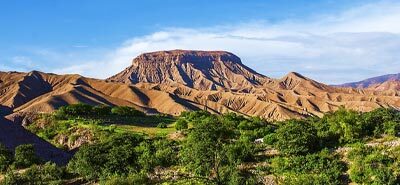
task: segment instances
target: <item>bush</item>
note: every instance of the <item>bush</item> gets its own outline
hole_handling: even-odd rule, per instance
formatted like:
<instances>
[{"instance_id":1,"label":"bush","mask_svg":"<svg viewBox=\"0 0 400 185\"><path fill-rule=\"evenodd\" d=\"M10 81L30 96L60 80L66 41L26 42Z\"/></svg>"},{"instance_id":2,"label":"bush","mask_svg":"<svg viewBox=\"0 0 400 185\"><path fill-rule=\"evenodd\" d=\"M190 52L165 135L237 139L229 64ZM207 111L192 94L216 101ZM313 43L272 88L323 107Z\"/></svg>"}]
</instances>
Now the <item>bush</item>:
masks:
<instances>
[{"instance_id":1,"label":"bush","mask_svg":"<svg viewBox=\"0 0 400 185\"><path fill-rule=\"evenodd\" d=\"M151 184L149 179L146 174L142 173L139 173L135 174L131 174L127 177L123 176L124 177L118 176L114 176L104 181L101 181L100 184L103 185L133 185L137 184L144 185Z\"/></svg>"},{"instance_id":2,"label":"bush","mask_svg":"<svg viewBox=\"0 0 400 185\"><path fill-rule=\"evenodd\" d=\"M269 145L274 145L277 140L274 133L273 133L266 135L263 139L263 143Z\"/></svg>"},{"instance_id":3,"label":"bush","mask_svg":"<svg viewBox=\"0 0 400 185\"><path fill-rule=\"evenodd\" d=\"M252 158L254 152L253 145L248 142L242 141L235 139L234 128L222 123L221 120L217 119L213 116L209 116L200 122L196 123L189 133L187 139L183 145L180 154L182 163L191 174L195 174L205 179L211 179L207 184L214 184L244 183L243 180L252 178L249 177L243 177L243 174L239 172L238 165L242 162Z\"/></svg>"},{"instance_id":4,"label":"bush","mask_svg":"<svg viewBox=\"0 0 400 185\"><path fill-rule=\"evenodd\" d=\"M188 129L188 122L186 120L182 119L178 119L175 124L176 131L177 130L181 130Z\"/></svg>"},{"instance_id":5,"label":"bush","mask_svg":"<svg viewBox=\"0 0 400 185\"><path fill-rule=\"evenodd\" d=\"M118 107L113 107L111 110L112 113L116 115L123 116L137 116L137 117L141 116L145 116L145 114L144 113L137 110L131 107L125 106L116 106Z\"/></svg>"},{"instance_id":6,"label":"bush","mask_svg":"<svg viewBox=\"0 0 400 185\"><path fill-rule=\"evenodd\" d=\"M15 173L11 171L6 174L3 182L0 183L0 184L5 185L10 185L31 184L54 184L54 185L58 184L62 185L62 180L65 175L65 170L62 168L56 166L55 164L51 163L47 163L43 165L34 165L21 174Z\"/></svg>"},{"instance_id":7,"label":"bush","mask_svg":"<svg viewBox=\"0 0 400 185\"><path fill-rule=\"evenodd\" d=\"M289 120L279 127L276 131L275 137L276 139L275 145L283 155L291 155L306 154L315 151L318 147L318 143L317 132L313 126L308 123L304 121L296 120Z\"/></svg>"},{"instance_id":8,"label":"bush","mask_svg":"<svg viewBox=\"0 0 400 185\"><path fill-rule=\"evenodd\" d=\"M396 162L398 157L399 157L399 153L395 153L394 155L389 155L389 151L385 149L373 148L362 145L355 148L349 153L349 157L351 161L350 172L350 179L354 182L361 184L385 184L392 185L400 183L400 168Z\"/></svg>"},{"instance_id":9,"label":"bush","mask_svg":"<svg viewBox=\"0 0 400 185\"><path fill-rule=\"evenodd\" d=\"M341 174L346 170L345 165L341 162L337 156L330 154L328 150L323 150L322 152L314 154L310 154L303 156L278 157L273 159L271 165L274 173L279 174L284 176L283 181L285 182L282 184L322 184L320 185L329 184L342 184L341 179Z\"/></svg>"},{"instance_id":10,"label":"bush","mask_svg":"<svg viewBox=\"0 0 400 185\"><path fill-rule=\"evenodd\" d=\"M34 145L28 144L24 145L21 145L17 147L16 147L15 151L14 160L14 165L18 168L25 168L30 166L39 162L39 160L35 154L35 150L33 146Z\"/></svg>"},{"instance_id":11,"label":"bush","mask_svg":"<svg viewBox=\"0 0 400 185\"><path fill-rule=\"evenodd\" d=\"M103 105L97 105L99 106L94 106L92 109L92 113L95 115L100 116L104 116L112 114L111 113L111 109L113 109L109 106Z\"/></svg>"},{"instance_id":12,"label":"bush","mask_svg":"<svg viewBox=\"0 0 400 185\"><path fill-rule=\"evenodd\" d=\"M11 151L8 150L4 145L0 144L0 172L2 172L6 171L8 167L12 164L13 160L13 157Z\"/></svg>"},{"instance_id":13,"label":"bush","mask_svg":"<svg viewBox=\"0 0 400 185\"><path fill-rule=\"evenodd\" d=\"M61 107L58 111L59 112L58 114L62 115L64 114L70 116L80 116L91 115L92 113L92 106L87 104L79 103L77 104L73 104L66 106Z\"/></svg>"},{"instance_id":14,"label":"bush","mask_svg":"<svg viewBox=\"0 0 400 185\"><path fill-rule=\"evenodd\" d=\"M135 147L139 146L142 141L143 141L143 137L138 135L123 134L114 136L106 142L83 146L79 150L74 156L72 160L68 163L68 168L71 172L76 173L80 175L86 179L97 179L101 177L104 178L114 175L126 175L130 173L134 173L139 171L140 167L138 163L138 158L139 154L135 151Z\"/></svg>"},{"instance_id":15,"label":"bush","mask_svg":"<svg viewBox=\"0 0 400 185\"><path fill-rule=\"evenodd\" d=\"M158 124L157 127L158 128L167 128L167 124L163 122L162 122Z\"/></svg>"}]
</instances>

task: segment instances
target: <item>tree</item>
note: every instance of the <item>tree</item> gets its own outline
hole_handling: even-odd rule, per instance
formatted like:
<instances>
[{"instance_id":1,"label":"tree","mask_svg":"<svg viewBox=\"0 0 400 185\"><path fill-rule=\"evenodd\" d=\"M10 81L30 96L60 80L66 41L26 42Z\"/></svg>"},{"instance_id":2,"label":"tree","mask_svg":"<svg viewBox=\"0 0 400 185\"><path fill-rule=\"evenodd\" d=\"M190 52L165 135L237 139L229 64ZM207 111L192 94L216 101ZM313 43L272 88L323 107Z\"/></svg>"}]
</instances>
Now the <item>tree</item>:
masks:
<instances>
[{"instance_id":1,"label":"tree","mask_svg":"<svg viewBox=\"0 0 400 185\"><path fill-rule=\"evenodd\" d=\"M289 120L279 127L276 131L275 138L276 140L275 145L277 149L285 155L291 155L306 154L316 150L318 146L317 132L312 125L304 121L300 120Z\"/></svg>"},{"instance_id":2,"label":"tree","mask_svg":"<svg viewBox=\"0 0 400 185\"><path fill-rule=\"evenodd\" d=\"M145 116L145 114L144 113L137 110L132 107L124 106L115 106L117 107L113 107L111 110L112 113L120 116Z\"/></svg>"},{"instance_id":3,"label":"tree","mask_svg":"<svg viewBox=\"0 0 400 185\"><path fill-rule=\"evenodd\" d=\"M92 110L93 114L97 115L98 116L105 116L111 114L111 109L113 109L109 106L103 105L100 105L92 107Z\"/></svg>"},{"instance_id":4,"label":"tree","mask_svg":"<svg viewBox=\"0 0 400 185\"><path fill-rule=\"evenodd\" d=\"M12 164L13 160L13 157L11 151L8 150L4 145L0 143L0 172L2 172L6 171L8 167Z\"/></svg>"},{"instance_id":5,"label":"tree","mask_svg":"<svg viewBox=\"0 0 400 185\"><path fill-rule=\"evenodd\" d=\"M58 111L59 113L57 114L61 115L65 115L63 114L70 116L80 116L91 115L92 113L92 106L87 104L81 103L77 103L79 104L73 104L66 106L61 107Z\"/></svg>"},{"instance_id":6,"label":"tree","mask_svg":"<svg viewBox=\"0 0 400 185\"><path fill-rule=\"evenodd\" d=\"M139 146L142 141L144 140L142 136L129 134L123 134L114 136L107 141L103 143L99 143L91 145L86 145L80 148L68 165L68 169L72 172L80 175L87 179L97 179L101 177L109 177L113 175L122 175L122 176L140 171L140 167L138 163L138 158L139 154L135 151L135 147Z\"/></svg>"},{"instance_id":7,"label":"tree","mask_svg":"<svg viewBox=\"0 0 400 185\"><path fill-rule=\"evenodd\" d=\"M39 162L39 160L35 154L35 150L33 145L31 144L24 144L26 145L21 145L16 147L15 151L14 160L14 165L19 168L25 168L30 166Z\"/></svg>"},{"instance_id":8,"label":"tree","mask_svg":"<svg viewBox=\"0 0 400 185\"><path fill-rule=\"evenodd\" d=\"M237 178L240 173L236 166L246 159L251 158L253 152L248 144L238 141L234 141L234 135L232 130L224 124L219 121L212 116L204 120L196 123L194 128L190 132L185 143L184 143L180 154L182 164L193 173L204 179L212 179L213 182L217 184L227 184L230 182L236 182L233 184L241 184L247 178Z\"/></svg>"},{"instance_id":9,"label":"tree","mask_svg":"<svg viewBox=\"0 0 400 185\"><path fill-rule=\"evenodd\" d=\"M185 120L181 118L182 119L179 119L176 121L175 126L176 130L181 130L188 129L188 122Z\"/></svg>"}]
</instances>

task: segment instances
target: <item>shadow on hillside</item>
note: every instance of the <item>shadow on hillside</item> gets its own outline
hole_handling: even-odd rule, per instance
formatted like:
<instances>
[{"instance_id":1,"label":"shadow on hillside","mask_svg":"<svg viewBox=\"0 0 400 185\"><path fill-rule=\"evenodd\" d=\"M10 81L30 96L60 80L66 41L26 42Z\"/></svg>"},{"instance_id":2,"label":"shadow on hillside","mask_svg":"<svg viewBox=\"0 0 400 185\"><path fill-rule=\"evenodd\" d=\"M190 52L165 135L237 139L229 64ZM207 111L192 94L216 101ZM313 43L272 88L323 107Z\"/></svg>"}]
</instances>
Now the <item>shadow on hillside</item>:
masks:
<instances>
[{"instance_id":1,"label":"shadow on hillside","mask_svg":"<svg viewBox=\"0 0 400 185\"><path fill-rule=\"evenodd\" d=\"M6 116L7 115L11 113L12 113L12 109L11 108L6 106L0 105L0 117Z\"/></svg>"},{"instance_id":2,"label":"shadow on hillside","mask_svg":"<svg viewBox=\"0 0 400 185\"><path fill-rule=\"evenodd\" d=\"M22 144L33 144L35 148L37 155L41 158L46 161L50 161L54 162L59 165L65 165L72 156L72 154L66 152L56 147L23 128L21 125L12 122L0 116L0 143L1 143L14 152L14 148Z\"/></svg>"}]
</instances>

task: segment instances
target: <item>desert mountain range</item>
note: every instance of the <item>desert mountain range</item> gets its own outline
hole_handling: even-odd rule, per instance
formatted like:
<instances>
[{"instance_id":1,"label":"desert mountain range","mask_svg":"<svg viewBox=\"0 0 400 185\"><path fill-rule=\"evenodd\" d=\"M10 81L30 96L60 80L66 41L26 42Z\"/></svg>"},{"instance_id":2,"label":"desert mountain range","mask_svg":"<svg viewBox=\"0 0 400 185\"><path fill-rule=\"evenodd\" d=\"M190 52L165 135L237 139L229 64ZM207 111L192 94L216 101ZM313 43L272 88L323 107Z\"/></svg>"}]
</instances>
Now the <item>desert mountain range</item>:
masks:
<instances>
[{"instance_id":1,"label":"desert mountain range","mask_svg":"<svg viewBox=\"0 0 400 185\"><path fill-rule=\"evenodd\" d=\"M371 78L357 82L348 83L340 85L338 86L343 87L362 88L367 88L378 91L392 90L396 90L399 91L400 89L400 73L396 74L390 74Z\"/></svg>"},{"instance_id":2,"label":"desert mountain range","mask_svg":"<svg viewBox=\"0 0 400 185\"><path fill-rule=\"evenodd\" d=\"M214 113L234 112L249 116L260 116L267 119L276 120L282 120L292 118L301 118L311 115L320 116L327 112L343 107L360 111L368 111L380 107L387 107L400 108L400 93L398 88L372 88L368 84L368 88L362 89L351 87L367 87L355 84L350 87L335 87L323 84L293 72L279 79L271 78L258 73L243 64L238 56L224 51L197 51L173 50L145 53L135 58L130 66L121 72L105 80L88 78L78 75L60 75L33 71L28 73L18 72L0 72L0 112L10 120L14 120L30 113L45 112L51 112L61 106L81 102L91 104L122 105L131 106L150 114L159 113L178 115L183 111L205 109Z\"/></svg>"}]
</instances>

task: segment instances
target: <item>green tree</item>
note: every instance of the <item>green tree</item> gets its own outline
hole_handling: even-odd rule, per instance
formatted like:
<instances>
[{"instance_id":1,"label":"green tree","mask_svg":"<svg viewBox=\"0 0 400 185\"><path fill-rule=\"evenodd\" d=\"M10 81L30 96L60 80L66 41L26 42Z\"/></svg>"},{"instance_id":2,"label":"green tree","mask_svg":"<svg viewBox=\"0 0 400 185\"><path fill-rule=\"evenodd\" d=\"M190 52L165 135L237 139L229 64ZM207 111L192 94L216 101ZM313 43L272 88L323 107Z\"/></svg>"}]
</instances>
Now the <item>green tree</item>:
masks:
<instances>
[{"instance_id":1,"label":"green tree","mask_svg":"<svg viewBox=\"0 0 400 185\"><path fill-rule=\"evenodd\" d=\"M39 160L35 154L35 150L33 145L29 144L24 144L26 145L21 145L16 147L15 150L14 161L14 165L18 168L25 168L30 166L39 162Z\"/></svg>"},{"instance_id":2,"label":"green tree","mask_svg":"<svg viewBox=\"0 0 400 185\"><path fill-rule=\"evenodd\" d=\"M235 142L233 137L234 135L232 130L213 116L211 116L201 122L196 123L194 127L189 134L185 143L184 143L180 154L182 162L191 172L205 179L212 179L212 182L219 184L227 184L231 182L234 184L243 184L246 178L237 178L240 173L236 166L252 156L251 147L246 143Z\"/></svg>"},{"instance_id":3,"label":"green tree","mask_svg":"<svg viewBox=\"0 0 400 185\"><path fill-rule=\"evenodd\" d=\"M116 115L123 116L144 116L146 115L142 112L137 110L132 107L124 106L116 106L111 109L111 112Z\"/></svg>"},{"instance_id":4,"label":"green tree","mask_svg":"<svg viewBox=\"0 0 400 185\"><path fill-rule=\"evenodd\" d=\"M12 164L13 160L13 157L11 151L8 150L4 145L0 143L0 172L2 172L6 171L8 167Z\"/></svg>"},{"instance_id":5,"label":"green tree","mask_svg":"<svg viewBox=\"0 0 400 185\"><path fill-rule=\"evenodd\" d=\"M178 130L181 130L188 129L188 122L185 120L181 118L182 119L178 119L175 124L175 128Z\"/></svg>"},{"instance_id":6,"label":"green tree","mask_svg":"<svg viewBox=\"0 0 400 185\"><path fill-rule=\"evenodd\" d=\"M277 149L285 155L291 155L306 154L315 151L318 147L318 141L317 132L314 127L310 124L304 121L300 120L289 120L281 125L276 131L275 138L276 140L275 145Z\"/></svg>"},{"instance_id":7,"label":"green tree","mask_svg":"<svg viewBox=\"0 0 400 185\"><path fill-rule=\"evenodd\" d=\"M138 155L135 151L135 147L139 145L143 141L143 137L137 135L127 134L123 134L114 136L107 141L103 143L99 143L91 145L82 146L69 163L67 168L72 172L80 175L87 179L97 179L101 177L109 177L113 175L126 175L130 173L134 173L140 170L139 166L137 162Z\"/></svg>"}]
</instances>

